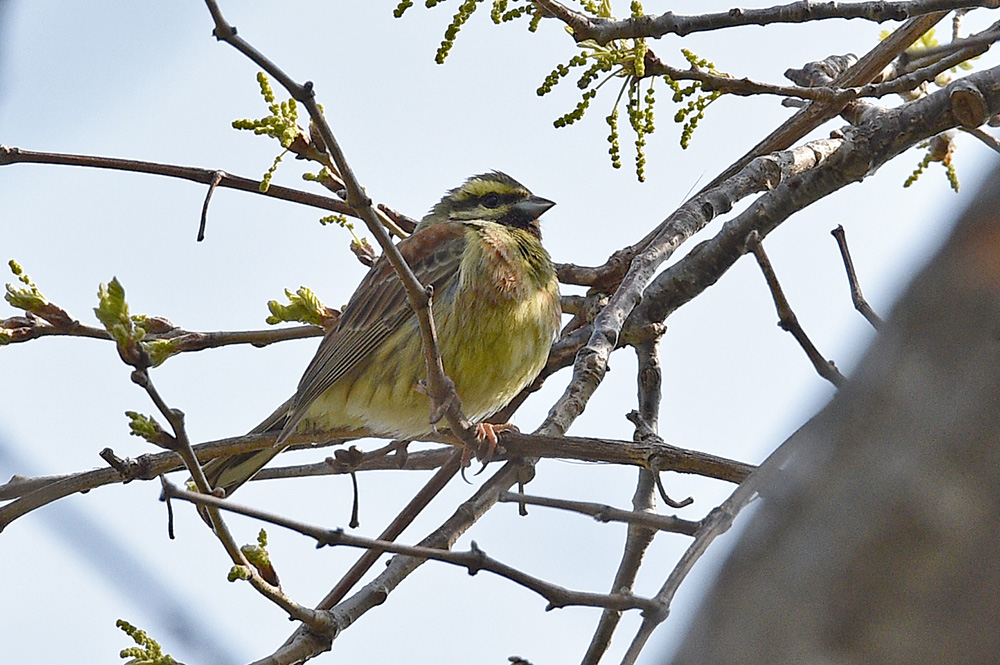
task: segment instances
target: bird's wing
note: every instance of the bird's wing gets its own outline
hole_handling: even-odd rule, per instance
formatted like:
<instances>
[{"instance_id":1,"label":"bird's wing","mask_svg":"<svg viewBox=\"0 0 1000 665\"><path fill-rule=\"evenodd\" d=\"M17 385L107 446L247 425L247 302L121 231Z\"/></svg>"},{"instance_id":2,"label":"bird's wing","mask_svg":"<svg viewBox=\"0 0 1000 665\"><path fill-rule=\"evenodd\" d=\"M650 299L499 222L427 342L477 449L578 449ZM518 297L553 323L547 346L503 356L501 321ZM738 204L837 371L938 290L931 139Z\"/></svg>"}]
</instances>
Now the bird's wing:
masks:
<instances>
[{"instance_id":1,"label":"bird's wing","mask_svg":"<svg viewBox=\"0 0 1000 665\"><path fill-rule=\"evenodd\" d=\"M414 314L409 305L404 287L388 260L383 256L376 263L361 282L341 314L336 328L325 337L300 381L289 418L282 431L282 438L291 432L304 415L310 404L346 373L363 361ZM465 241L466 226L458 221L434 225L400 242L398 248L411 269L422 284L432 286L440 294L457 277Z\"/></svg>"}]
</instances>

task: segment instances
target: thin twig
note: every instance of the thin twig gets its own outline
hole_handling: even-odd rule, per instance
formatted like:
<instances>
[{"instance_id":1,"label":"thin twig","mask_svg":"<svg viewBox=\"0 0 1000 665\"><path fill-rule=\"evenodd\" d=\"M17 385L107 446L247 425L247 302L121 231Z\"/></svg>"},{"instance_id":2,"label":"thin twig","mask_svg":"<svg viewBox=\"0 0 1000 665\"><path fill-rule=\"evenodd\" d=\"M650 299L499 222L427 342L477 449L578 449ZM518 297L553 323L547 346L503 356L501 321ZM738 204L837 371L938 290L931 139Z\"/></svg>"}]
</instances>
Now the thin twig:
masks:
<instances>
[{"instance_id":1,"label":"thin twig","mask_svg":"<svg viewBox=\"0 0 1000 665\"><path fill-rule=\"evenodd\" d=\"M642 335L641 327L631 329L624 339L621 333L625 322L642 299L642 294L658 269L682 244L718 216L726 213L740 200L755 193L779 188L783 180L818 167L828 159L844 142L841 138L812 142L806 147L755 159L739 170L738 175L705 189L687 201L656 228L649 245L632 259L625 277L595 320L587 342L576 355L572 379L563 394L551 409L540 431L546 434L563 434L584 409L604 377L610 355L621 342L628 342L631 336Z\"/></svg>"},{"instance_id":2,"label":"thin twig","mask_svg":"<svg viewBox=\"0 0 1000 665\"><path fill-rule=\"evenodd\" d=\"M757 494L760 488L775 485L789 458L797 450L801 450L803 438L815 433L814 428L815 416L776 448L768 457L728 498L701 521L701 525L692 542L668 576L655 597L660 603L659 612L644 612L642 624L622 660L622 665L634 665L642 649L655 628L667 618L672 601L681 584L714 540L728 531L739 514Z\"/></svg>"},{"instance_id":3,"label":"thin twig","mask_svg":"<svg viewBox=\"0 0 1000 665\"><path fill-rule=\"evenodd\" d=\"M796 316L782 290L772 265L762 245L759 232L753 231L747 237L746 246L755 256L772 295L779 318L778 326L788 332L796 339L819 374L838 387L846 380L833 363L826 360L811 341L799 323Z\"/></svg>"},{"instance_id":4,"label":"thin twig","mask_svg":"<svg viewBox=\"0 0 1000 665\"><path fill-rule=\"evenodd\" d=\"M564 437L504 432L500 438L501 444L492 459L497 462L532 456L545 459L559 459L608 464L635 466L643 469L699 475L735 483L741 482L753 469L752 465L693 450L676 447L657 439L649 439L638 442L632 441L583 437ZM321 462L284 467L265 468L253 480L342 474L349 471L337 462ZM268 447L268 441L273 445L274 436L256 436L226 440L211 444L211 457L223 456L229 450L244 452ZM415 470L437 468L450 452L450 448L411 453L403 469ZM356 470L378 470L399 468L394 460L383 458L367 459ZM438 442L458 443L455 439L440 434Z\"/></svg>"},{"instance_id":5,"label":"thin twig","mask_svg":"<svg viewBox=\"0 0 1000 665\"><path fill-rule=\"evenodd\" d=\"M870 83L903 51L946 16L946 12L936 12L908 20L846 71L835 79L834 85L838 87L854 87ZM824 104L813 102L795 114L709 183L702 191L709 189L732 177L756 157L785 149L828 120L839 114L843 107L839 104Z\"/></svg>"},{"instance_id":6,"label":"thin twig","mask_svg":"<svg viewBox=\"0 0 1000 665\"><path fill-rule=\"evenodd\" d=\"M962 84L985 94L987 117L1000 110L1000 97L994 92L1000 80L1000 68L995 67L968 76L915 101L873 115L871 121L855 128L849 140L826 139L808 143L789 152L806 157L809 150L822 150L836 142L836 153L817 162L814 167L791 174L734 218L727 221L715 236L662 271L643 292L641 303L626 321L622 335L627 340L634 330L641 330L651 322L663 322L674 312L719 281L743 254L747 235L754 229L764 237L795 213L851 183L860 181L904 150L956 126L958 121L953 111L952 93Z\"/></svg>"},{"instance_id":7,"label":"thin twig","mask_svg":"<svg viewBox=\"0 0 1000 665\"><path fill-rule=\"evenodd\" d=\"M745 494L739 487L728 500L712 511L703 521L701 527L695 535L695 539L682 556L655 597L659 604L657 611L643 613L643 621L622 661L622 665L634 665L639 654L657 625L666 619L672 601L681 584L696 563L714 540L728 530L736 516L746 503L742 500Z\"/></svg>"},{"instance_id":8,"label":"thin twig","mask_svg":"<svg viewBox=\"0 0 1000 665\"><path fill-rule=\"evenodd\" d=\"M915 89L921 84L935 80L938 75L988 51L992 44L1000 38L1000 30L996 26L985 32L989 38L970 42L965 48L958 50L950 55L946 54L936 59L930 59L928 64L896 77L882 83L872 83L858 89L858 97L870 97L879 98L891 94L901 94Z\"/></svg>"},{"instance_id":9,"label":"thin twig","mask_svg":"<svg viewBox=\"0 0 1000 665\"><path fill-rule=\"evenodd\" d=\"M420 541L419 546L449 550L456 540L496 503L499 492L508 489L516 483L521 475L524 464L508 462L489 479L438 528ZM345 630L364 614L383 603L386 596L426 560L403 555L396 555L390 560L385 569L353 595L337 604L332 610L338 631ZM330 648L333 635L320 636L299 626L275 653L263 660L268 661L273 658L277 662L300 662Z\"/></svg>"},{"instance_id":10,"label":"thin twig","mask_svg":"<svg viewBox=\"0 0 1000 665\"><path fill-rule=\"evenodd\" d=\"M283 479L331 475L340 475L356 471L383 470L435 470L443 466L455 451L454 446L443 446L443 447L407 453L402 463L395 455L365 453L364 461L356 467L348 467L334 457L327 457L324 461L317 463L273 467L269 465L255 475L252 481ZM395 449L394 443L387 446Z\"/></svg>"},{"instance_id":11,"label":"thin twig","mask_svg":"<svg viewBox=\"0 0 1000 665\"><path fill-rule=\"evenodd\" d=\"M970 129L963 127L959 127L959 129L973 136L994 151L1000 153L1000 141L994 136L981 128Z\"/></svg>"},{"instance_id":12,"label":"thin twig","mask_svg":"<svg viewBox=\"0 0 1000 665\"><path fill-rule=\"evenodd\" d=\"M771 84L745 78L738 78L716 74L692 67L685 69L674 67L651 55L647 60L644 70L647 77L664 76L675 81L696 81L702 83L702 89L711 92L719 92L739 96L775 95L783 97L801 99L833 104L845 104L858 98L858 88L837 88L826 86L804 86Z\"/></svg>"},{"instance_id":13,"label":"thin twig","mask_svg":"<svg viewBox=\"0 0 1000 665\"><path fill-rule=\"evenodd\" d=\"M276 342L324 335L324 327L313 325L252 331L223 331L201 332L188 331L178 327L162 317L147 317L144 324L145 332L141 343L145 345L158 341L169 341L169 355L237 344L250 344L257 347L263 347ZM7 343L20 343L46 336L60 336L79 337L115 341L106 329L85 325L60 306L50 301L46 300L26 312L26 316L13 317L0 321ZM337 310L324 308L324 325L333 326L339 314Z\"/></svg>"},{"instance_id":14,"label":"thin twig","mask_svg":"<svg viewBox=\"0 0 1000 665\"><path fill-rule=\"evenodd\" d=\"M901 67L905 70L924 66L925 63L937 61L944 55L966 50L971 46L982 44L991 44L996 41L1000 30L1000 21L980 32L945 43L923 49L912 51L905 51L898 56L895 67Z\"/></svg>"},{"instance_id":15,"label":"thin twig","mask_svg":"<svg viewBox=\"0 0 1000 665\"><path fill-rule=\"evenodd\" d=\"M212 331L206 332L190 331L175 327L165 332L148 332L142 341L171 340L171 353L191 352L237 344L248 344L258 347L263 347L277 342L321 336L325 333L322 327L311 325L251 331ZM105 329L85 325L77 321L70 326L59 326L41 322L38 318L16 317L0 321L5 332L9 334L9 343L18 343L49 336L78 337L114 341Z\"/></svg>"},{"instance_id":16,"label":"thin twig","mask_svg":"<svg viewBox=\"0 0 1000 665\"><path fill-rule=\"evenodd\" d=\"M852 301L855 307L876 330L881 328L883 321L866 300L863 295L846 239L846 235L842 225L838 225L831 233L837 241L847 274L851 292Z\"/></svg>"}]
</instances>

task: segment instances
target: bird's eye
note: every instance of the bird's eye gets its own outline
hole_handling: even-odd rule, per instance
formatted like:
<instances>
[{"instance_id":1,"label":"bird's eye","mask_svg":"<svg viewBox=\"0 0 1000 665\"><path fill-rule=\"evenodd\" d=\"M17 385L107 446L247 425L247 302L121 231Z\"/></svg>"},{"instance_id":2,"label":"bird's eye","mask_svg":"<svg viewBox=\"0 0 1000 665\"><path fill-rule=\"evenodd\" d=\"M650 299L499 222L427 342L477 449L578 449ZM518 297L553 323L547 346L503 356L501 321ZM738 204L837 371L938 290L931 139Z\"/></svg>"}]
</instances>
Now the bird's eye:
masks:
<instances>
[{"instance_id":1,"label":"bird's eye","mask_svg":"<svg viewBox=\"0 0 1000 665\"><path fill-rule=\"evenodd\" d=\"M494 209L499 206L500 200L500 196L494 193L486 196L483 200L483 205L488 208Z\"/></svg>"}]
</instances>

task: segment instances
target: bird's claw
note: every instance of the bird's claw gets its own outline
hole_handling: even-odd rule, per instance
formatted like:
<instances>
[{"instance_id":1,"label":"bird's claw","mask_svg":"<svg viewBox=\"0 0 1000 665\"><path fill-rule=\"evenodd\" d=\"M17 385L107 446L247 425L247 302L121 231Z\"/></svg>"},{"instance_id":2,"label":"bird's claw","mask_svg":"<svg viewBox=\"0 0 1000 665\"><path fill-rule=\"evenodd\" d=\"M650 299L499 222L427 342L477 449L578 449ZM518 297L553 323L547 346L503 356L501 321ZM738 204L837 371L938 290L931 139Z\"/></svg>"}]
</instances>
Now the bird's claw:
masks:
<instances>
[{"instance_id":1,"label":"bird's claw","mask_svg":"<svg viewBox=\"0 0 1000 665\"><path fill-rule=\"evenodd\" d=\"M498 444L498 434L505 432L519 433L519 429L515 426L507 423L500 424L488 423L480 423L475 426L475 437L478 445L475 449L470 446L465 446L461 461L461 475L465 480L465 469L469 467L471 463L472 454L475 453L477 458L482 462L482 466L474 475L478 475L483 472L488 464L492 459Z\"/></svg>"},{"instance_id":2,"label":"bird's claw","mask_svg":"<svg viewBox=\"0 0 1000 665\"><path fill-rule=\"evenodd\" d=\"M508 423L497 424L491 423L480 423L476 425L476 438L481 447L477 452L477 457L485 464L492 460L492 457L498 444L498 434L505 432L520 433L517 427Z\"/></svg>"}]
</instances>

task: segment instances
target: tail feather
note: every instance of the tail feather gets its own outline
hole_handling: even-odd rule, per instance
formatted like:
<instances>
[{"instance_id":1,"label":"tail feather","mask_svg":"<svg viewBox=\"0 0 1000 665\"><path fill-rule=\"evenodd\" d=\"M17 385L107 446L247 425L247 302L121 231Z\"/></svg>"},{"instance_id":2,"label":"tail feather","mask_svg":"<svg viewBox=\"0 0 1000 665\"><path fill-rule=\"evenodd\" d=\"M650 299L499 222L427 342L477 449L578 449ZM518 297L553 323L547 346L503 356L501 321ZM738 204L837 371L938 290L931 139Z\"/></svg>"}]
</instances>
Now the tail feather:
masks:
<instances>
[{"instance_id":1,"label":"tail feather","mask_svg":"<svg viewBox=\"0 0 1000 665\"><path fill-rule=\"evenodd\" d=\"M277 446L266 449L216 458L203 465L203 469L209 483L215 489L223 489L226 496L230 496L236 489L249 480L272 459L288 446L280 442ZM289 399L264 420L249 432L249 434L260 434L272 432L283 432L294 400ZM280 436L279 441L284 439Z\"/></svg>"}]
</instances>

